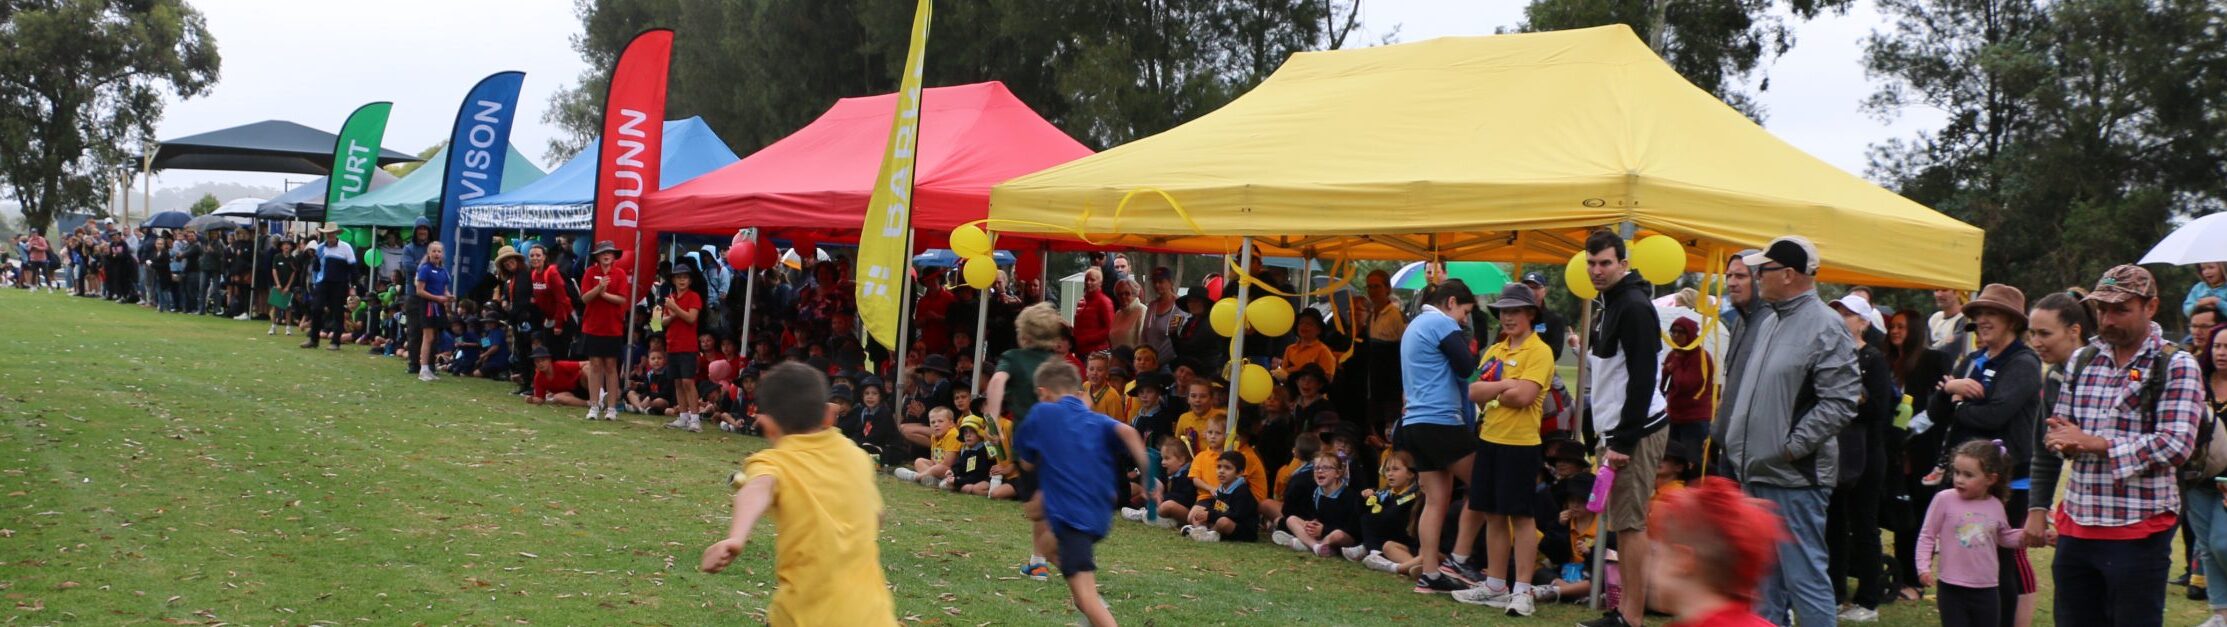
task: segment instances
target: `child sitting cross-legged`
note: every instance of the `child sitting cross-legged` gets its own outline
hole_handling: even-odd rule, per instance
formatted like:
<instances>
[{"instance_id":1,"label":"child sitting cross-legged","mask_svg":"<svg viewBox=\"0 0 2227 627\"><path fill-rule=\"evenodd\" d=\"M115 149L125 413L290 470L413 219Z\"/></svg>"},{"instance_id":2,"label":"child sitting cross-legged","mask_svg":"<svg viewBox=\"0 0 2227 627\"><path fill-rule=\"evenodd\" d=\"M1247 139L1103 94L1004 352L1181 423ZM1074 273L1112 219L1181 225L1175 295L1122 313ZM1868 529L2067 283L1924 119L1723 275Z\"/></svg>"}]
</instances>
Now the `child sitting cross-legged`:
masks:
<instances>
[{"instance_id":1,"label":"child sitting cross-legged","mask_svg":"<svg viewBox=\"0 0 2227 627\"><path fill-rule=\"evenodd\" d=\"M991 470L996 464L989 451L988 441L984 434L985 422L981 417L971 415L960 421L958 432L962 445L950 469L952 487L963 493L979 496L990 496L994 498L1011 498L1014 488L1000 483L992 491ZM1003 492L1004 496L997 496L994 492Z\"/></svg>"},{"instance_id":2,"label":"child sitting cross-legged","mask_svg":"<svg viewBox=\"0 0 2227 627\"><path fill-rule=\"evenodd\" d=\"M1262 501L1263 518L1278 522L1284 518L1286 504L1298 499L1308 498L1316 486L1314 475L1314 463L1318 454L1323 452L1324 441L1316 433L1301 433L1294 438L1290 461L1274 475L1270 493L1279 496L1278 500ZM1285 541L1278 540L1277 545L1288 545Z\"/></svg>"},{"instance_id":3,"label":"child sitting cross-legged","mask_svg":"<svg viewBox=\"0 0 2227 627\"><path fill-rule=\"evenodd\" d=\"M1199 492L1190 474L1194 460L1191 445L1180 437L1165 437L1159 442L1160 464L1165 476L1165 485L1161 499L1156 505L1157 511L1151 522L1165 528L1174 528L1181 522L1189 519L1192 508L1198 502ZM1123 509L1122 514L1125 519L1137 522L1148 522L1145 508Z\"/></svg>"},{"instance_id":4,"label":"child sitting cross-legged","mask_svg":"<svg viewBox=\"0 0 2227 627\"><path fill-rule=\"evenodd\" d=\"M955 430L952 410L947 407L934 407L928 414L932 445L929 449L929 457L915 459L911 467L896 467L891 473L900 480L918 482L925 486L948 488L950 484L951 471L961 449L960 434Z\"/></svg>"},{"instance_id":5,"label":"child sitting cross-legged","mask_svg":"<svg viewBox=\"0 0 2227 627\"><path fill-rule=\"evenodd\" d=\"M1349 547L1359 548L1359 490L1351 489L1344 474L1343 465L1335 454L1318 453L1312 465L1312 488L1305 495L1287 499L1280 529L1272 535L1277 544L1328 558ZM1349 559L1358 560L1363 554L1349 553Z\"/></svg>"},{"instance_id":6,"label":"child sitting cross-legged","mask_svg":"<svg viewBox=\"0 0 2227 627\"><path fill-rule=\"evenodd\" d=\"M673 381L666 363L667 355L663 350L654 350L647 355L643 372L637 376L630 376L631 381L626 393L626 403L630 407L644 414L663 415L674 406ZM680 428L682 425L668 424L668 428Z\"/></svg>"},{"instance_id":7,"label":"child sitting cross-legged","mask_svg":"<svg viewBox=\"0 0 2227 627\"><path fill-rule=\"evenodd\" d=\"M1385 458L1383 475L1387 487L1382 490L1363 490L1361 547L1368 552L1361 562L1369 568L1404 576L1418 576L1423 565L1416 553L1415 524L1420 512L1421 494L1417 488L1412 455L1408 452L1394 450Z\"/></svg>"},{"instance_id":8,"label":"child sitting cross-legged","mask_svg":"<svg viewBox=\"0 0 2227 627\"><path fill-rule=\"evenodd\" d=\"M1249 459L1240 455L1222 455L1216 459L1216 479L1219 485L1191 509L1189 519L1191 524L1182 529L1183 535L1200 542L1218 542L1223 540L1251 542L1257 539L1259 524L1258 500L1244 475ZM1207 429L1210 434L1219 432L1219 426Z\"/></svg>"}]
</instances>

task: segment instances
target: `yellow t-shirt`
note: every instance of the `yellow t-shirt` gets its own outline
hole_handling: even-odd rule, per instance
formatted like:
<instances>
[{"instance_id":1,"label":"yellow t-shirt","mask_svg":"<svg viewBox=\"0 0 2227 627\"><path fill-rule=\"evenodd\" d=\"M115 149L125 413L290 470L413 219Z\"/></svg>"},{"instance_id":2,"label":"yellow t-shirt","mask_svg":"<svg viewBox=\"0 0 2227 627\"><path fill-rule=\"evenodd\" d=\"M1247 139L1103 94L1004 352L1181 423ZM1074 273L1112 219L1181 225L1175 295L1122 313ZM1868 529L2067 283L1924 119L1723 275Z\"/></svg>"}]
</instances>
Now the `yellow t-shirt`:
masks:
<instances>
[{"instance_id":1,"label":"yellow t-shirt","mask_svg":"<svg viewBox=\"0 0 2227 627\"><path fill-rule=\"evenodd\" d=\"M1334 378L1338 364L1335 354L1324 344L1318 340L1314 342L1295 342L1284 350L1282 368L1288 373L1295 373L1309 363L1319 366L1326 378Z\"/></svg>"},{"instance_id":2,"label":"yellow t-shirt","mask_svg":"<svg viewBox=\"0 0 2227 627\"><path fill-rule=\"evenodd\" d=\"M1192 412L1186 412L1181 415L1176 426L1175 435L1188 437L1195 455L1203 451L1205 444L1204 434L1209 423L1214 422L1224 423L1226 428L1226 412L1219 408L1210 410L1204 417ZM1208 477L1212 476L1211 464L1208 464Z\"/></svg>"},{"instance_id":3,"label":"yellow t-shirt","mask_svg":"<svg viewBox=\"0 0 2227 627\"><path fill-rule=\"evenodd\" d=\"M1536 400L1528 406L1520 408L1504 406L1496 402L1487 403L1482 414L1479 437L1485 441L1508 446L1530 446L1543 444L1539 432L1545 403ZM1551 383L1555 371L1552 350L1536 335L1525 340L1520 348L1510 349L1505 341L1493 344L1481 359L1485 364L1497 360L1501 363L1501 381L1525 380L1535 382L1543 392Z\"/></svg>"},{"instance_id":4,"label":"yellow t-shirt","mask_svg":"<svg viewBox=\"0 0 2227 627\"><path fill-rule=\"evenodd\" d=\"M1193 462L1190 475L1198 492L1198 499L1208 499L1219 486L1217 465L1222 451L1210 450L1198 453ZM1242 473L1256 501L1267 500L1269 487L1263 465L1254 450L1248 445L1241 445L1236 451L1246 459L1246 469Z\"/></svg>"},{"instance_id":5,"label":"yellow t-shirt","mask_svg":"<svg viewBox=\"0 0 2227 627\"><path fill-rule=\"evenodd\" d=\"M1129 407L1131 399L1123 391L1114 389L1112 385L1086 390L1086 395L1090 400L1092 410L1127 424L1131 420Z\"/></svg>"},{"instance_id":6,"label":"yellow t-shirt","mask_svg":"<svg viewBox=\"0 0 2227 627\"><path fill-rule=\"evenodd\" d=\"M964 447L957 428L952 428L942 435L932 438L931 455L938 463L953 463L957 458L957 453Z\"/></svg>"},{"instance_id":7,"label":"yellow t-shirt","mask_svg":"<svg viewBox=\"0 0 2227 627\"><path fill-rule=\"evenodd\" d=\"M772 625L896 625L894 609L879 560L878 529L883 503L874 479L874 466L865 453L835 429L782 437L773 447L752 455L744 461L743 481L769 475L776 480L772 510L778 533L775 546L777 587L766 615Z\"/></svg>"}]
</instances>

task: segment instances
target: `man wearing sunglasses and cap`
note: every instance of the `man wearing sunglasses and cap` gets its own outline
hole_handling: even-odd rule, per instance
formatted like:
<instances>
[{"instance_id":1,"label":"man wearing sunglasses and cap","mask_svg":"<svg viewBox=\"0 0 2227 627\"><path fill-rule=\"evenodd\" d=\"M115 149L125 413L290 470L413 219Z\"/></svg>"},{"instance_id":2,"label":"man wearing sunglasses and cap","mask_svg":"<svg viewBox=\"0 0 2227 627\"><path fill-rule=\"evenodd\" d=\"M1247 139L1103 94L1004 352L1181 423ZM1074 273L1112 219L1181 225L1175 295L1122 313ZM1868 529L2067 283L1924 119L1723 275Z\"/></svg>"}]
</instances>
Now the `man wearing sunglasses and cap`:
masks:
<instances>
[{"instance_id":1,"label":"man wearing sunglasses and cap","mask_svg":"<svg viewBox=\"0 0 2227 627\"><path fill-rule=\"evenodd\" d=\"M1763 303L1742 319L1746 345L1740 354L1729 357L1723 416L1711 430L1723 449L1727 466L1749 494L1774 502L1792 537L1779 544L1778 566L1765 580L1756 614L1783 625L1791 608L1804 627L1836 624L1838 610L1827 572L1826 514L1840 463L1836 438L1855 416L1861 389L1856 347L1843 319L1817 297L1816 276L1820 263L1815 246L1802 237L1777 238L1761 252L1742 258L1753 271Z\"/></svg>"}]
</instances>

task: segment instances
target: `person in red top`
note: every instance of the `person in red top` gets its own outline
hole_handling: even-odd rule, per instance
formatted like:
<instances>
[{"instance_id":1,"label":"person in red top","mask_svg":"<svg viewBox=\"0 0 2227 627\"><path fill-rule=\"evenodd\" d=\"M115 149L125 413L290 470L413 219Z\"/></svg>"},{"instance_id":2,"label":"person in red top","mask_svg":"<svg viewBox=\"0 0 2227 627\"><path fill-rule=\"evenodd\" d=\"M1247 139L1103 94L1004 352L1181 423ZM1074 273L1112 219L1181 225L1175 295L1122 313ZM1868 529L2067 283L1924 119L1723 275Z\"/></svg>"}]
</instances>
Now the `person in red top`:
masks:
<instances>
[{"instance_id":1,"label":"person in red top","mask_svg":"<svg viewBox=\"0 0 2227 627\"><path fill-rule=\"evenodd\" d=\"M1671 442L1685 442L1686 450L1699 454L1707 438L1713 413L1712 396L1716 384L1713 360L1697 339L1699 335L1699 325L1693 319L1681 317L1672 323L1670 333L1673 347L1662 363L1661 383L1666 401Z\"/></svg>"},{"instance_id":2,"label":"person in red top","mask_svg":"<svg viewBox=\"0 0 2227 627\"><path fill-rule=\"evenodd\" d=\"M1765 502L1742 495L1736 483L1722 477L1709 477L1694 487L1663 496L1653 507L1647 532L1656 543L1655 554L1646 564L1652 604L1675 615L1670 627L1764 627L1772 624L1750 611L1762 579L1778 556L1777 543L1787 536L1784 525Z\"/></svg>"},{"instance_id":3,"label":"person in red top","mask_svg":"<svg viewBox=\"0 0 2227 627\"><path fill-rule=\"evenodd\" d=\"M26 274L34 279L31 288L34 292L41 287L45 287L49 293L55 291L52 285L53 279L52 273L56 265L49 241L43 236L43 229L32 230L27 242L26 249L27 264L25 268Z\"/></svg>"},{"instance_id":4,"label":"person in red top","mask_svg":"<svg viewBox=\"0 0 2227 627\"><path fill-rule=\"evenodd\" d=\"M582 363L577 361L559 361L554 359L546 346L536 346L531 356L535 366L532 393L526 399L529 404L553 404L580 407L589 406L585 390L581 384L582 374Z\"/></svg>"},{"instance_id":5,"label":"person in red top","mask_svg":"<svg viewBox=\"0 0 2227 627\"><path fill-rule=\"evenodd\" d=\"M952 350L952 334L947 314L955 298L943 284L944 273L940 271L930 271L919 280L927 287L914 309L914 325L920 332L918 345L930 354L950 354Z\"/></svg>"},{"instance_id":6,"label":"person in red top","mask_svg":"<svg viewBox=\"0 0 2227 627\"><path fill-rule=\"evenodd\" d=\"M529 251L529 280L531 284L531 301L536 314L531 335L537 347L563 347L568 345L568 325L574 309L564 278L555 264L550 264L546 247L537 245Z\"/></svg>"},{"instance_id":7,"label":"person in red top","mask_svg":"<svg viewBox=\"0 0 2227 627\"><path fill-rule=\"evenodd\" d=\"M631 276L615 262L620 255L614 243L606 240L598 242L591 255L595 265L585 271L582 278L582 298L586 303L581 329L585 337L583 345L588 364L586 372L590 404L587 419L616 420L618 416L617 401L621 392L619 358L625 350L627 310L632 299Z\"/></svg>"},{"instance_id":8,"label":"person in red top","mask_svg":"<svg viewBox=\"0 0 2227 627\"><path fill-rule=\"evenodd\" d=\"M1110 349L1110 336L1114 315L1114 303L1102 290L1103 276L1098 268L1092 268L1084 272L1084 288L1076 305L1074 325L1075 344L1073 352L1086 355Z\"/></svg>"},{"instance_id":9,"label":"person in red top","mask_svg":"<svg viewBox=\"0 0 2227 627\"><path fill-rule=\"evenodd\" d=\"M693 288L698 272L690 262L673 263L671 271L673 291L658 307L665 320L666 348L680 411L671 427L695 431L700 430L700 416L694 411L698 406L697 391L695 383L698 363L694 349L701 343L697 335L698 320L702 309L702 298Z\"/></svg>"}]
</instances>

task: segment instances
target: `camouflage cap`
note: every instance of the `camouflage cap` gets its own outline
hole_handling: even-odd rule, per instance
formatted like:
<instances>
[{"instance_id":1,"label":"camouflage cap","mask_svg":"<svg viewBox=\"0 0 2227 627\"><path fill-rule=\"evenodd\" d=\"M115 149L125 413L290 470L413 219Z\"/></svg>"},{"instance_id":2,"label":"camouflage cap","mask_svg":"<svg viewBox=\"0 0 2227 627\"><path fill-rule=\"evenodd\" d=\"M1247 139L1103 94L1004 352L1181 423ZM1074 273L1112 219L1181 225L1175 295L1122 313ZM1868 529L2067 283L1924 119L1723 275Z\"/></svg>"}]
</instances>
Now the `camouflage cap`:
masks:
<instances>
[{"instance_id":1,"label":"camouflage cap","mask_svg":"<svg viewBox=\"0 0 2227 627\"><path fill-rule=\"evenodd\" d=\"M2120 265L2112 268L2104 274L2086 300L2108 303L2119 303L2135 297L2153 299L2157 296L2152 274L2145 269L2135 265Z\"/></svg>"}]
</instances>

